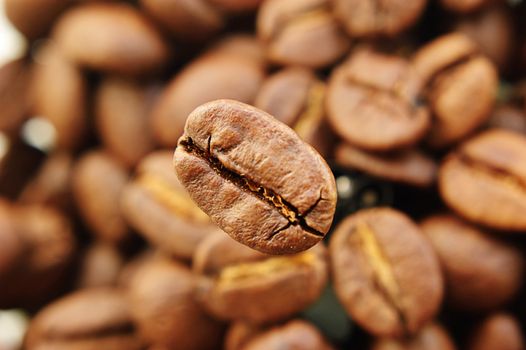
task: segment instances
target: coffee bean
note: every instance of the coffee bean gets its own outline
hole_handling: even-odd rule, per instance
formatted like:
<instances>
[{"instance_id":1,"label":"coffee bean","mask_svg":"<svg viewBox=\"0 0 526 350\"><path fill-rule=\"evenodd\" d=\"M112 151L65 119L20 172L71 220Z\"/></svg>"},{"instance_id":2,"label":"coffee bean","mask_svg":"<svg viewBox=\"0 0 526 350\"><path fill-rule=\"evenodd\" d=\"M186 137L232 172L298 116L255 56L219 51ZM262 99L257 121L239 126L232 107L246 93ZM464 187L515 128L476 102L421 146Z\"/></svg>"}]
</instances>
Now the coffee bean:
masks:
<instances>
[{"instance_id":1,"label":"coffee bean","mask_svg":"<svg viewBox=\"0 0 526 350\"><path fill-rule=\"evenodd\" d=\"M200 277L196 296L209 312L221 319L244 321L254 324L268 323L286 319L313 303L320 295L327 281L328 271L326 251L321 243L307 251L293 255L276 257L257 252L235 241L223 234L217 234L206 239L198 248L194 257L193 269Z\"/></svg>"},{"instance_id":2,"label":"coffee bean","mask_svg":"<svg viewBox=\"0 0 526 350\"><path fill-rule=\"evenodd\" d=\"M485 57L478 53L476 44L467 37L459 33L455 33L442 36L422 47L416 53L413 59L414 66L426 84L426 98L433 115L433 122L428 139L430 145L438 148L447 146L463 138L485 122L491 111L496 97L498 77L495 66ZM473 96L477 96L477 103L470 103Z\"/></svg>"},{"instance_id":3,"label":"coffee bean","mask_svg":"<svg viewBox=\"0 0 526 350\"><path fill-rule=\"evenodd\" d=\"M210 222L209 217L194 204L179 181L173 171L172 159L174 154L170 151L157 151L144 158L138 166L135 178L125 186L121 199L122 214L129 224L133 227L153 245L170 254L186 259L190 259L199 242L210 233L218 229Z\"/></svg>"},{"instance_id":4,"label":"coffee bean","mask_svg":"<svg viewBox=\"0 0 526 350\"><path fill-rule=\"evenodd\" d=\"M369 0L365 1L361 0L333 0L334 6L334 14L340 21L351 37L358 37L395 36L406 29L412 26L419 18L426 6L427 0L419 0L408 2L397 0L392 0L377 2Z\"/></svg>"},{"instance_id":5,"label":"coffee bean","mask_svg":"<svg viewBox=\"0 0 526 350\"><path fill-rule=\"evenodd\" d=\"M427 130L430 121L427 109L417 103L421 92L421 83L418 77L407 61L400 57L386 55L374 52L368 49L361 49L355 51L345 62L334 70L330 79L327 97L327 110L329 119L334 131L348 142L365 149L383 151L410 145L419 141Z\"/></svg>"},{"instance_id":6,"label":"coffee bean","mask_svg":"<svg viewBox=\"0 0 526 350\"><path fill-rule=\"evenodd\" d=\"M257 17L257 30L258 36L266 45L267 58L272 62L282 65L296 65L314 68L320 68L333 63L347 52L350 41L341 31L338 24L330 11L330 0L290 0L286 1L276 0L264 0Z\"/></svg>"},{"instance_id":7,"label":"coffee bean","mask_svg":"<svg viewBox=\"0 0 526 350\"><path fill-rule=\"evenodd\" d=\"M288 254L302 251L314 245L322 239L330 227L334 213L336 201L335 180L323 158L304 142L290 129L259 109L238 102L227 100L219 100L201 106L192 112L188 118L184 133L175 152L174 163L178 177L200 208L211 217L212 221L235 239L250 247L269 254Z\"/></svg>"},{"instance_id":8,"label":"coffee bean","mask_svg":"<svg viewBox=\"0 0 526 350\"><path fill-rule=\"evenodd\" d=\"M406 339L397 339L391 338L377 339L372 345L371 350L455 350L456 348L452 339L443 327L435 322L427 325L415 335Z\"/></svg>"},{"instance_id":9,"label":"coffee bean","mask_svg":"<svg viewBox=\"0 0 526 350\"><path fill-rule=\"evenodd\" d=\"M433 159L416 149L410 149L386 153L375 153L362 150L347 143L342 143L336 148L335 155L336 162L340 165L347 168L356 169L380 178L416 186L427 187L433 184L435 180L437 171L437 166Z\"/></svg>"},{"instance_id":10,"label":"coffee bean","mask_svg":"<svg viewBox=\"0 0 526 350\"><path fill-rule=\"evenodd\" d=\"M519 323L512 315L505 313L496 313L491 315L481 322L473 334L468 349L471 350L493 350L497 349L502 350L517 350L524 349L525 344Z\"/></svg>"},{"instance_id":11,"label":"coffee bean","mask_svg":"<svg viewBox=\"0 0 526 350\"><path fill-rule=\"evenodd\" d=\"M435 215L424 220L421 225L422 230L429 239L439 257L446 284L446 301L458 309L467 310L486 310L498 307L511 300L517 293L520 287L524 270L524 261L518 249L495 238L471 225L465 223L451 215Z\"/></svg>"},{"instance_id":12,"label":"coffee bean","mask_svg":"<svg viewBox=\"0 0 526 350\"><path fill-rule=\"evenodd\" d=\"M78 6L65 13L56 24L53 31L53 36L61 51L74 62L93 69L129 75L144 74L158 69L168 60L169 50L163 39L152 24L137 10L129 5L122 3L93 3Z\"/></svg>"},{"instance_id":13,"label":"coffee bean","mask_svg":"<svg viewBox=\"0 0 526 350\"><path fill-rule=\"evenodd\" d=\"M339 224L330 241L330 250L335 292L351 318L373 335L387 337L415 334L436 314L442 300L443 284L439 263L430 245L419 230L418 226L402 213L388 208L362 210L346 218Z\"/></svg>"},{"instance_id":14,"label":"coffee bean","mask_svg":"<svg viewBox=\"0 0 526 350\"><path fill-rule=\"evenodd\" d=\"M54 21L62 11L72 4L72 0L57 1L55 0L5 0L5 13L10 22L27 38L31 40L36 39L44 35L51 27Z\"/></svg>"},{"instance_id":15,"label":"coffee bean","mask_svg":"<svg viewBox=\"0 0 526 350\"><path fill-rule=\"evenodd\" d=\"M15 229L14 223L11 217L11 212L8 203L1 200L0 203L0 280L7 273L13 270L23 255L24 249L24 245L22 240L17 233Z\"/></svg>"},{"instance_id":16,"label":"coffee bean","mask_svg":"<svg viewBox=\"0 0 526 350\"><path fill-rule=\"evenodd\" d=\"M448 156L441 166L438 179L440 193L444 201L461 216L473 222L497 229L515 231L526 231L526 218L524 214L526 207L526 194L524 190L524 183L526 175L523 165L526 161L526 138L518 134L503 130L494 129L485 132L469 140Z\"/></svg>"},{"instance_id":17,"label":"coffee bean","mask_svg":"<svg viewBox=\"0 0 526 350\"><path fill-rule=\"evenodd\" d=\"M88 288L110 286L116 286L120 271L123 265L123 258L117 249L109 244L101 243L92 243L84 253L81 266L77 278L77 286L80 288Z\"/></svg>"},{"instance_id":18,"label":"coffee bean","mask_svg":"<svg viewBox=\"0 0 526 350\"><path fill-rule=\"evenodd\" d=\"M28 93L31 79L32 71L30 64L23 59L18 59L6 63L0 67L0 106L2 106L2 112L0 116L0 131L11 133L18 129L27 116L31 103L31 99Z\"/></svg>"}]
</instances>

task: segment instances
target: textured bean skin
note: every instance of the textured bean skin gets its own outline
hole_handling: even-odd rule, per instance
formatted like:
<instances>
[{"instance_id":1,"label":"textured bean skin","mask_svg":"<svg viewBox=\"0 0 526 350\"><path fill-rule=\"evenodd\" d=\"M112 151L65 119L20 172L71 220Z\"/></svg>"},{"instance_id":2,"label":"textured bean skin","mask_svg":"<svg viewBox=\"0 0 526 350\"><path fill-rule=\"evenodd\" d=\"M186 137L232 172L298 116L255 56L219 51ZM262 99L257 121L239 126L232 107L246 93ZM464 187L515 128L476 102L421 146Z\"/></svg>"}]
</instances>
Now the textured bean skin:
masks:
<instances>
[{"instance_id":1,"label":"textured bean skin","mask_svg":"<svg viewBox=\"0 0 526 350\"><path fill-rule=\"evenodd\" d=\"M235 239L255 249L272 254L289 254L305 250L321 240L330 227L335 208L336 196L334 179L325 161L314 149L305 143L290 129L263 111L235 101L219 100L201 106L189 115L183 136L175 152L174 163L178 177L200 208L211 217L212 221ZM211 167L210 158L214 158L215 165Z\"/></svg>"}]
</instances>

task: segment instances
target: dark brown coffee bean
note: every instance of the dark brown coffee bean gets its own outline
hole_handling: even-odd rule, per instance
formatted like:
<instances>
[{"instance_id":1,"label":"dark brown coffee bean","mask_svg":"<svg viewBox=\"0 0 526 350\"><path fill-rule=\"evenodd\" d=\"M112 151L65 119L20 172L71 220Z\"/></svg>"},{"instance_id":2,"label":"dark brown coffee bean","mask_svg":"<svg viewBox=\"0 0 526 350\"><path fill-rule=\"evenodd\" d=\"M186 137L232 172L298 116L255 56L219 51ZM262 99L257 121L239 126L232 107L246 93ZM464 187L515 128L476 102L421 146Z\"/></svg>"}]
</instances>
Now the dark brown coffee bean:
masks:
<instances>
[{"instance_id":1,"label":"dark brown coffee bean","mask_svg":"<svg viewBox=\"0 0 526 350\"><path fill-rule=\"evenodd\" d=\"M139 163L135 179L124 188L121 200L122 213L125 219L154 246L170 254L186 259L191 258L199 242L210 233L218 229L210 221L209 217L194 204L174 173L173 168L173 153L169 151L158 151L147 156Z\"/></svg>"},{"instance_id":2,"label":"dark brown coffee bean","mask_svg":"<svg viewBox=\"0 0 526 350\"><path fill-rule=\"evenodd\" d=\"M97 127L102 142L108 150L123 163L131 167L136 165L143 157L155 148L149 117L150 111L162 89L154 84L148 85L142 85L133 81L116 78L106 78L100 85L95 98L95 112Z\"/></svg>"},{"instance_id":3,"label":"dark brown coffee bean","mask_svg":"<svg viewBox=\"0 0 526 350\"><path fill-rule=\"evenodd\" d=\"M156 257L142 264L138 269L130 282L128 289L128 298L130 311L137 325L139 334L149 343L165 349L196 350L219 349L222 337L222 328L221 324L207 316L194 299L194 291L195 279L190 270L182 264L164 257Z\"/></svg>"},{"instance_id":4,"label":"dark brown coffee bean","mask_svg":"<svg viewBox=\"0 0 526 350\"><path fill-rule=\"evenodd\" d=\"M358 49L341 65L334 70L330 79L327 98L327 109L329 120L335 132L349 142L365 149L374 150L388 150L414 144L425 134L430 123L429 114L427 108L418 104L419 97L421 92L421 82L416 73L404 58L386 55L374 52L369 49Z\"/></svg>"},{"instance_id":5,"label":"dark brown coffee bean","mask_svg":"<svg viewBox=\"0 0 526 350\"><path fill-rule=\"evenodd\" d=\"M93 243L84 253L80 270L77 279L77 286L80 288L88 288L110 286L116 285L123 265L123 258L117 249L110 245L103 243Z\"/></svg>"},{"instance_id":6,"label":"dark brown coffee bean","mask_svg":"<svg viewBox=\"0 0 526 350\"><path fill-rule=\"evenodd\" d=\"M0 199L0 282L5 274L13 270L23 255L24 249L24 244L21 237L17 234L8 203Z\"/></svg>"},{"instance_id":7,"label":"dark brown coffee bean","mask_svg":"<svg viewBox=\"0 0 526 350\"><path fill-rule=\"evenodd\" d=\"M174 36L181 40L190 41L200 41L209 38L224 26L224 20L220 12L206 0L140 0L140 4L151 17Z\"/></svg>"},{"instance_id":8,"label":"dark brown coffee bean","mask_svg":"<svg viewBox=\"0 0 526 350\"><path fill-rule=\"evenodd\" d=\"M417 149L410 149L387 153L374 153L362 150L347 143L342 143L336 148L335 155L336 162L341 166L359 170L377 177L397 182L405 183L410 185L426 187L432 185L435 181L437 170L437 166L433 159L427 156Z\"/></svg>"},{"instance_id":9,"label":"dark brown coffee bean","mask_svg":"<svg viewBox=\"0 0 526 350\"><path fill-rule=\"evenodd\" d=\"M447 158L441 166L438 180L440 193L445 203L463 217L476 223L497 229L516 231L526 231L526 192L524 186L526 179L526 171L524 167L526 163L526 137L509 131L494 129L483 133L469 140L462 145Z\"/></svg>"},{"instance_id":10,"label":"dark brown coffee bean","mask_svg":"<svg viewBox=\"0 0 526 350\"><path fill-rule=\"evenodd\" d=\"M334 6L334 14L340 21L351 37L364 37L387 36L393 37L415 24L426 6L428 0L417 0L408 2L401 0L389 0L380 2L359 0L333 0Z\"/></svg>"},{"instance_id":11,"label":"dark brown coffee bean","mask_svg":"<svg viewBox=\"0 0 526 350\"><path fill-rule=\"evenodd\" d=\"M211 314L221 319L244 321L260 324L286 319L310 305L319 297L328 279L327 252L321 243L307 251L293 255L276 257L257 252L235 241L223 234L217 234L206 239L198 248L194 257L194 272L200 276L197 294L199 300Z\"/></svg>"},{"instance_id":12,"label":"dark brown coffee bean","mask_svg":"<svg viewBox=\"0 0 526 350\"><path fill-rule=\"evenodd\" d=\"M134 334L132 322L129 313L127 304L122 293L115 289L96 288L77 292L68 295L56 301L40 311L31 323L26 340L26 346L28 350L36 349L40 350L49 349L91 350L100 349L128 350L141 349L142 345L138 337Z\"/></svg>"},{"instance_id":13,"label":"dark brown coffee bean","mask_svg":"<svg viewBox=\"0 0 526 350\"><path fill-rule=\"evenodd\" d=\"M462 14L471 13L476 11L490 4L499 3L505 3L505 0L440 0L441 5L448 10L458 13Z\"/></svg>"},{"instance_id":14,"label":"dark brown coffee bean","mask_svg":"<svg viewBox=\"0 0 526 350\"><path fill-rule=\"evenodd\" d=\"M300 320L292 320L283 325L273 327L265 331L255 335L243 346L235 350L278 350L285 349L308 350L330 350L334 349L324 338L318 329L306 321Z\"/></svg>"},{"instance_id":15,"label":"dark brown coffee bean","mask_svg":"<svg viewBox=\"0 0 526 350\"><path fill-rule=\"evenodd\" d=\"M477 328L474 332L468 348L470 350L520 350L524 349L526 345L522 334L520 325L514 317L505 313L496 313L486 318Z\"/></svg>"},{"instance_id":16,"label":"dark brown coffee bean","mask_svg":"<svg viewBox=\"0 0 526 350\"><path fill-rule=\"evenodd\" d=\"M75 1L70 0L5 0L5 13L12 24L28 39L36 39L46 34L51 27L53 22L64 9Z\"/></svg>"},{"instance_id":17,"label":"dark brown coffee bean","mask_svg":"<svg viewBox=\"0 0 526 350\"><path fill-rule=\"evenodd\" d=\"M526 116L525 111L517 107L510 104L507 104L498 106L494 109L487 122L487 126L490 128L500 128L519 133L526 134Z\"/></svg>"},{"instance_id":18,"label":"dark brown coffee bean","mask_svg":"<svg viewBox=\"0 0 526 350\"><path fill-rule=\"evenodd\" d=\"M264 72L260 62L245 56L216 51L202 56L191 63L181 71L177 75L166 88L152 112L153 129L157 140L162 145L171 147L176 145L178 139L182 134L187 117L199 105L221 98L228 98L247 103L252 103L263 80Z\"/></svg>"},{"instance_id":19,"label":"dark brown coffee bean","mask_svg":"<svg viewBox=\"0 0 526 350\"><path fill-rule=\"evenodd\" d=\"M334 215L336 200L335 180L329 168L321 156L311 147L299 139L296 133L263 111L236 101L219 100L201 106L192 112L188 118L184 135L180 140L174 156L174 164L178 177L200 208L211 217L212 221L236 240L253 248L269 254L288 254L303 251L320 241L329 229Z\"/></svg>"},{"instance_id":20,"label":"dark brown coffee bean","mask_svg":"<svg viewBox=\"0 0 526 350\"><path fill-rule=\"evenodd\" d=\"M391 337L417 333L436 314L442 300L443 284L439 263L431 247L415 223L402 213L388 208L362 210L348 217L340 223L330 241L330 249L335 291L344 307L354 320L369 332L377 336Z\"/></svg>"},{"instance_id":21,"label":"dark brown coffee bean","mask_svg":"<svg viewBox=\"0 0 526 350\"><path fill-rule=\"evenodd\" d=\"M264 0L258 13L257 28L258 37L265 43L266 47L267 58L272 62L283 65L296 65L317 68L325 67L333 63L341 57L348 51L350 40L341 31L329 8L329 0L290 0L286 1L276 0Z\"/></svg>"},{"instance_id":22,"label":"dark brown coffee bean","mask_svg":"<svg viewBox=\"0 0 526 350\"><path fill-rule=\"evenodd\" d=\"M512 246L496 239L472 226L465 223L451 215L435 215L423 221L421 227L433 246L440 260L446 284L446 300L458 309L473 310L486 310L501 306L512 299L517 293L522 283L522 277L524 270L524 261L519 250Z\"/></svg>"},{"instance_id":23,"label":"dark brown coffee bean","mask_svg":"<svg viewBox=\"0 0 526 350\"><path fill-rule=\"evenodd\" d=\"M116 243L124 241L129 236L129 231L120 211L120 197L123 189L128 179L128 175L126 169L119 163L106 153L102 151L94 151L83 156L75 166L72 179L72 188L75 201L82 217L88 226L92 229L94 234L101 240L107 242Z\"/></svg>"},{"instance_id":24,"label":"dark brown coffee bean","mask_svg":"<svg viewBox=\"0 0 526 350\"><path fill-rule=\"evenodd\" d=\"M87 132L87 84L80 70L58 50L57 46L50 44L42 48L37 54L32 83L32 91L34 100L32 110L33 114L47 119L55 129L56 147L62 149L73 149L78 148L82 145Z\"/></svg>"},{"instance_id":25,"label":"dark brown coffee bean","mask_svg":"<svg viewBox=\"0 0 526 350\"><path fill-rule=\"evenodd\" d=\"M0 106L2 106L2 112L0 115L0 131L12 133L17 130L27 116L31 102L30 94L28 93L30 84L32 71L29 64L22 59L19 59L8 62L0 67Z\"/></svg>"},{"instance_id":26,"label":"dark brown coffee bean","mask_svg":"<svg viewBox=\"0 0 526 350\"><path fill-rule=\"evenodd\" d=\"M94 3L77 6L63 15L54 27L53 36L61 50L68 58L77 63L93 69L131 75L142 74L157 70L168 60L168 47L154 27L142 14L131 6L123 3Z\"/></svg>"},{"instance_id":27,"label":"dark brown coffee bean","mask_svg":"<svg viewBox=\"0 0 526 350\"><path fill-rule=\"evenodd\" d=\"M385 338L376 340L372 345L371 350L455 350L456 348L451 338L444 328L438 324L432 323L423 328L415 335L406 339L393 339Z\"/></svg>"},{"instance_id":28,"label":"dark brown coffee bean","mask_svg":"<svg viewBox=\"0 0 526 350\"><path fill-rule=\"evenodd\" d=\"M413 62L416 69L426 84L426 98L433 115L433 122L428 139L429 144L434 147L443 147L460 140L485 122L491 111L496 97L498 78L495 66L485 57L477 53L476 44L463 34L453 33L438 38L424 46L415 54ZM472 103L473 96L477 96L477 103Z\"/></svg>"},{"instance_id":29,"label":"dark brown coffee bean","mask_svg":"<svg viewBox=\"0 0 526 350\"><path fill-rule=\"evenodd\" d=\"M332 137L326 123L324 101L325 103L326 85L317 78L312 71L303 68L291 67L282 70L269 77L263 84L255 100L254 106L267 112L289 126L305 141L313 146L323 156L328 156Z\"/></svg>"}]
</instances>

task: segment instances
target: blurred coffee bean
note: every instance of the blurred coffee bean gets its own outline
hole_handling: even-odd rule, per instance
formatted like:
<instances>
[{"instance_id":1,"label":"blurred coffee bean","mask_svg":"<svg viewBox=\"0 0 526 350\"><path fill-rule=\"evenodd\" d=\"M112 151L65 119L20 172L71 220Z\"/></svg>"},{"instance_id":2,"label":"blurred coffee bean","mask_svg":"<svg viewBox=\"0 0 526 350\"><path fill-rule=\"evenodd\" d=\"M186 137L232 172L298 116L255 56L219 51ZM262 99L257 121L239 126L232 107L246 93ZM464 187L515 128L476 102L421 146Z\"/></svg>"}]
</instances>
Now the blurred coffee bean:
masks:
<instances>
[{"instance_id":1,"label":"blurred coffee bean","mask_svg":"<svg viewBox=\"0 0 526 350\"><path fill-rule=\"evenodd\" d=\"M451 215L434 215L424 220L421 225L422 230L429 239L440 260L446 285L446 301L456 308L470 311L493 309L510 301L517 293L522 284L522 278L524 271L524 262L521 252L510 244L505 243L474 227L465 223Z\"/></svg>"},{"instance_id":2,"label":"blurred coffee bean","mask_svg":"<svg viewBox=\"0 0 526 350\"><path fill-rule=\"evenodd\" d=\"M524 349L526 345L522 333L519 323L512 315L505 313L494 313L480 323L473 333L468 349L471 350L519 350Z\"/></svg>"},{"instance_id":3,"label":"blurred coffee bean","mask_svg":"<svg viewBox=\"0 0 526 350\"><path fill-rule=\"evenodd\" d=\"M341 31L339 26L331 12L329 0L264 0L258 13L257 24L258 37L265 43L267 57L271 62L282 65L296 65L314 68L322 68L334 63L348 51L350 40Z\"/></svg>"},{"instance_id":4,"label":"blurred coffee bean","mask_svg":"<svg viewBox=\"0 0 526 350\"><path fill-rule=\"evenodd\" d=\"M498 78L496 68L490 60L478 53L477 44L466 36L459 33L455 33L442 36L423 46L416 52L413 58L414 66L426 85L426 99L433 116L433 120L427 140L431 146L438 148L447 146L462 139L485 122L491 112L496 97ZM477 97L476 103L472 103L473 96Z\"/></svg>"},{"instance_id":5,"label":"blurred coffee bean","mask_svg":"<svg viewBox=\"0 0 526 350\"><path fill-rule=\"evenodd\" d=\"M219 349L223 329L222 325L205 314L194 298L195 277L187 267L176 261L163 257L155 257L141 264L132 277L128 289L128 306L141 337L149 343L161 349L196 350Z\"/></svg>"},{"instance_id":6,"label":"blurred coffee bean","mask_svg":"<svg viewBox=\"0 0 526 350\"><path fill-rule=\"evenodd\" d=\"M24 243L22 239L18 234L15 228L14 222L10 208L10 204L2 199L0 199L0 281L5 274L14 269L14 268L24 254Z\"/></svg>"},{"instance_id":7,"label":"blurred coffee bean","mask_svg":"<svg viewBox=\"0 0 526 350\"><path fill-rule=\"evenodd\" d=\"M120 207L120 200L123 189L128 179L128 174L125 168L104 151L99 150L84 154L75 164L72 177L72 189L76 205L85 223L92 229L95 236L100 240L114 244L124 242L129 236L129 229L121 214Z\"/></svg>"},{"instance_id":8,"label":"blurred coffee bean","mask_svg":"<svg viewBox=\"0 0 526 350\"><path fill-rule=\"evenodd\" d=\"M209 237L200 244L194 256L193 268L199 279L197 298L209 312L221 319L241 321L260 324L286 319L313 303L320 295L327 282L328 274L327 251L321 243L302 253L292 255L276 257L257 252L235 241L225 234L217 234Z\"/></svg>"},{"instance_id":9,"label":"blurred coffee bean","mask_svg":"<svg viewBox=\"0 0 526 350\"><path fill-rule=\"evenodd\" d=\"M138 350L143 348L140 340L134 332L134 328L123 293L117 289L96 288L75 292L57 300L39 312L31 322L26 341L26 349L84 350L108 349L121 350Z\"/></svg>"},{"instance_id":10,"label":"blurred coffee bean","mask_svg":"<svg viewBox=\"0 0 526 350\"><path fill-rule=\"evenodd\" d=\"M388 208L365 209L349 216L338 225L330 241L331 264L335 290L341 302L353 320L374 335L386 337L401 336L417 333L424 325L436 315L442 301L443 283L439 263L429 243L424 237L416 224L403 213Z\"/></svg>"},{"instance_id":11,"label":"blurred coffee bean","mask_svg":"<svg viewBox=\"0 0 526 350\"><path fill-rule=\"evenodd\" d=\"M103 243L92 243L84 253L77 280L77 285L81 288L88 288L110 286L116 285L122 268L124 263L123 258L117 249L110 245Z\"/></svg>"},{"instance_id":12,"label":"blurred coffee bean","mask_svg":"<svg viewBox=\"0 0 526 350\"><path fill-rule=\"evenodd\" d=\"M17 59L4 64L0 68L0 104L2 111L0 114L0 131L9 133L13 133L17 130L28 115L31 104L31 98L28 92L30 84L32 72L31 65L24 59Z\"/></svg>"},{"instance_id":13,"label":"blurred coffee bean","mask_svg":"<svg viewBox=\"0 0 526 350\"><path fill-rule=\"evenodd\" d=\"M375 340L370 349L373 350L455 350L456 348L454 342L444 328L440 325L436 323L430 323L423 328L418 333L411 337L404 339L384 338Z\"/></svg>"},{"instance_id":14,"label":"blurred coffee bean","mask_svg":"<svg viewBox=\"0 0 526 350\"><path fill-rule=\"evenodd\" d=\"M125 3L95 3L79 5L66 12L55 24L52 37L67 58L80 65L96 70L127 75L134 75L150 73L158 70L165 64L169 57L169 48L152 23L135 8Z\"/></svg>"},{"instance_id":15,"label":"blurred coffee bean","mask_svg":"<svg viewBox=\"0 0 526 350\"><path fill-rule=\"evenodd\" d=\"M133 167L147 154L154 149L155 145L150 125L149 114L162 88L156 84L142 84L130 80L126 80L114 77L109 77L102 81L97 91L95 99L95 115L98 132L102 142L109 152L127 166Z\"/></svg>"}]
</instances>

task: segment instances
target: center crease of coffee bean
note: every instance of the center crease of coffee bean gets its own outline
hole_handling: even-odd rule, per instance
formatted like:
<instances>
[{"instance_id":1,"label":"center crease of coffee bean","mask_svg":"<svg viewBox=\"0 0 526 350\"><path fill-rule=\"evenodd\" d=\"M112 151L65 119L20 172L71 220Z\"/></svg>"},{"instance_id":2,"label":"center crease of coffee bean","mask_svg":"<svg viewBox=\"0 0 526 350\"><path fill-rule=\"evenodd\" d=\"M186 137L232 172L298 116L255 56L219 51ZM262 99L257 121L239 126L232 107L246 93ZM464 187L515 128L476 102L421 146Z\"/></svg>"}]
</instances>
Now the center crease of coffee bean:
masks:
<instances>
[{"instance_id":1,"label":"center crease of coffee bean","mask_svg":"<svg viewBox=\"0 0 526 350\"><path fill-rule=\"evenodd\" d=\"M369 263L372 268L377 286L386 299L394 308L398 316L401 323L405 328L405 314L401 302L402 297L400 289L393 272L390 262L383 252L370 226L364 220L357 223L355 230L360 238L363 251L365 254Z\"/></svg>"},{"instance_id":2,"label":"center crease of coffee bean","mask_svg":"<svg viewBox=\"0 0 526 350\"><path fill-rule=\"evenodd\" d=\"M318 204L323 199L321 193L317 200L304 213L300 213L299 210L276 193L233 171L224 166L221 161L212 155L210 149L211 135L208 140L208 148L206 151L197 146L189 136L186 140L180 140L180 145L184 147L185 151L198 157L205 160L210 167L212 169L224 179L234 184L238 187L256 196L278 210L282 216L288 220L287 225L273 232L265 239L270 240L279 233L294 225L299 225L305 231L315 236L324 237L323 233L309 226L306 222L305 218Z\"/></svg>"}]
</instances>

